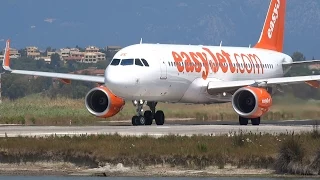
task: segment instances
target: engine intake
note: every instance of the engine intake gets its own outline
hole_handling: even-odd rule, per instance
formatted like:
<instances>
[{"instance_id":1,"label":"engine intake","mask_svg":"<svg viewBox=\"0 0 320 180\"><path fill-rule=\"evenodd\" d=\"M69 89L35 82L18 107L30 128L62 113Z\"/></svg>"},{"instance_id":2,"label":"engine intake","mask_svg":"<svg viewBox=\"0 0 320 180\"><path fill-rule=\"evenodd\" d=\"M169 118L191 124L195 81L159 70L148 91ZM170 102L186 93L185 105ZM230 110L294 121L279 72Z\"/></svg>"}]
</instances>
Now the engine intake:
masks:
<instances>
[{"instance_id":1,"label":"engine intake","mask_svg":"<svg viewBox=\"0 0 320 180\"><path fill-rule=\"evenodd\" d=\"M232 104L233 108L236 112L238 114L243 117L248 118L255 118L260 117L268 111L272 104L272 98L270 94L268 93L266 89L262 88L258 88L247 86L249 87L244 87L237 90L233 95L232 100Z\"/></svg>"},{"instance_id":2,"label":"engine intake","mask_svg":"<svg viewBox=\"0 0 320 180\"><path fill-rule=\"evenodd\" d=\"M88 92L85 98L85 103L86 107L90 113L98 117L104 118L111 117L117 114L123 107L125 103L125 102L122 98L118 97L111 92L108 88L104 86L100 86L92 89Z\"/></svg>"}]
</instances>

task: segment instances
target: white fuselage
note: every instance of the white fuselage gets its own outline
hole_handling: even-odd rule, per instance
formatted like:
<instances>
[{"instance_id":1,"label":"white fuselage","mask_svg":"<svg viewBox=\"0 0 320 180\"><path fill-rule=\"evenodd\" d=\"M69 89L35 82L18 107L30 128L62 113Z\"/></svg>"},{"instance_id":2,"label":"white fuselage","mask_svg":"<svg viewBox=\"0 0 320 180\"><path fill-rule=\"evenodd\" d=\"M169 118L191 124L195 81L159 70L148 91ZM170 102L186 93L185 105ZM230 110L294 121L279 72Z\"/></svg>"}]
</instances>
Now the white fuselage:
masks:
<instances>
[{"instance_id":1,"label":"white fuselage","mask_svg":"<svg viewBox=\"0 0 320 180\"><path fill-rule=\"evenodd\" d=\"M136 44L121 49L114 57L114 59L135 59L137 58L144 59L148 62L149 66L142 66L131 64L121 65L121 60L119 65L112 65L112 63L106 68L105 75L105 84L115 94L127 100L142 100L163 102L200 103L204 104L226 102L231 100L230 95L220 96L221 92L214 94L207 93L207 86L209 82L222 81L230 81L260 79L281 77L286 73L281 64L293 62L291 57L285 54L273 51L263 49L240 47L232 47L185 45L151 44Z\"/></svg>"}]
</instances>

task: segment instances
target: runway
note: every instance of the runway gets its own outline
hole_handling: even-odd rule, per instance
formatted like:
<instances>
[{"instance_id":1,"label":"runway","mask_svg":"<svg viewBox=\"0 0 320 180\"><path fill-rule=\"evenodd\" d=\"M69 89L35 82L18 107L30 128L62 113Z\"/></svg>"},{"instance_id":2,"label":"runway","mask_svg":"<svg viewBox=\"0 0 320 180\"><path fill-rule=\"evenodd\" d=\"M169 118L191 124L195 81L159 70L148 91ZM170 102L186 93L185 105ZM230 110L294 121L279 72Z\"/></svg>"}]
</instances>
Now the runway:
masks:
<instances>
[{"instance_id":1,"label":"runway","mask_svg":"<svg viewBox=\"0 0 320 180\"><path fill-rule=\"evenodd\" d=\"M263 133L269 133L273 134L278 133L293 133L291 132L298 133L312 131L315 127L312 125L307 123L304 125L299 124L295 126L293 122L291 125L285 124L286 125L270 124L263 124L259 126L255 126L247 125L249 126L229 125L176 125L172 124L161 126L151 125L153 126L137 126L121 125L99 126L6 126L4 125L0 126L0 137L35 136L44 136L57 135L61 136L65 135L98 134L114 134L116 133L123 136L136 136L147 135L155 137L158 137L171 134L187 136L196 135L207 135L216 136L223 135L227 134L231 132L240 132L240 129L242 132Z\"/></svg>"}]
</instances>

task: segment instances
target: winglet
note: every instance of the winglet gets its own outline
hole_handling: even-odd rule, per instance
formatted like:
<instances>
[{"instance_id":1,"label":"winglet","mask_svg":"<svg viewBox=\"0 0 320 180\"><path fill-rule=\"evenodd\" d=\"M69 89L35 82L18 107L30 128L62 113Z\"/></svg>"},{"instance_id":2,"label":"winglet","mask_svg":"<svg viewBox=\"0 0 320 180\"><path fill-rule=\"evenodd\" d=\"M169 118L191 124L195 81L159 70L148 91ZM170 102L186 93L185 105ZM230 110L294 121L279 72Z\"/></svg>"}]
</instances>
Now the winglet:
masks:
<instances>
[{"instance_id":1,"label":"winglet","mask_svg":"<svg viewBox=\"0 0 320 180\"><path fill-rule=\"evenodd\" d=\"M2 65L3 67L6 71L11 71L10 64L10 41L9 38L6 42L6 44L3 63Z\"/></svg>"},{"instance_id":2,"label":"winglet","mask_svg":"<svg viewBox=\"0 0 320 180\"><path fill-rule=\"evenodd\" d=\"M255 48L259 48L272 50L276 51L281 52L283 51L284 31L285 22L286 0L270 0L270 3L269 8L261 34L259 40L255 46Z\"/></svg>"}]
</instances>

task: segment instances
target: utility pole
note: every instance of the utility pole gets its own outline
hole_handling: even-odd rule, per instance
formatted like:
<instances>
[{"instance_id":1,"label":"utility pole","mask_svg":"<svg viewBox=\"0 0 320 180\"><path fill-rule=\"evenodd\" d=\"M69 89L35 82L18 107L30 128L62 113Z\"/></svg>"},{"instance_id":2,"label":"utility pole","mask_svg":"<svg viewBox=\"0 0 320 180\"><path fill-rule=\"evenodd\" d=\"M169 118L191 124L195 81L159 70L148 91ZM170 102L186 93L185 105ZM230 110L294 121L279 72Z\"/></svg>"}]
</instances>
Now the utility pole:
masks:
<instances>
[{"instance_id":1,"label":"utility pole","mask_svg":"<svg viewBox=\"0 0 320 180\"><path fill-rule=\"evenodd\" d=\"M0 73L0 104L2 104L2 73Z\"/></svg>"},{"instance_id":2,"label":"utility pole","mask_svg":"<svg viewBox=\"0 0 320 180\"><path fill-rule=\"evenodd\" d=\"M0 75L0 105L2 102L2 74L4 74L4 72L1 72Z\"/></svg>"}]
</instances>

